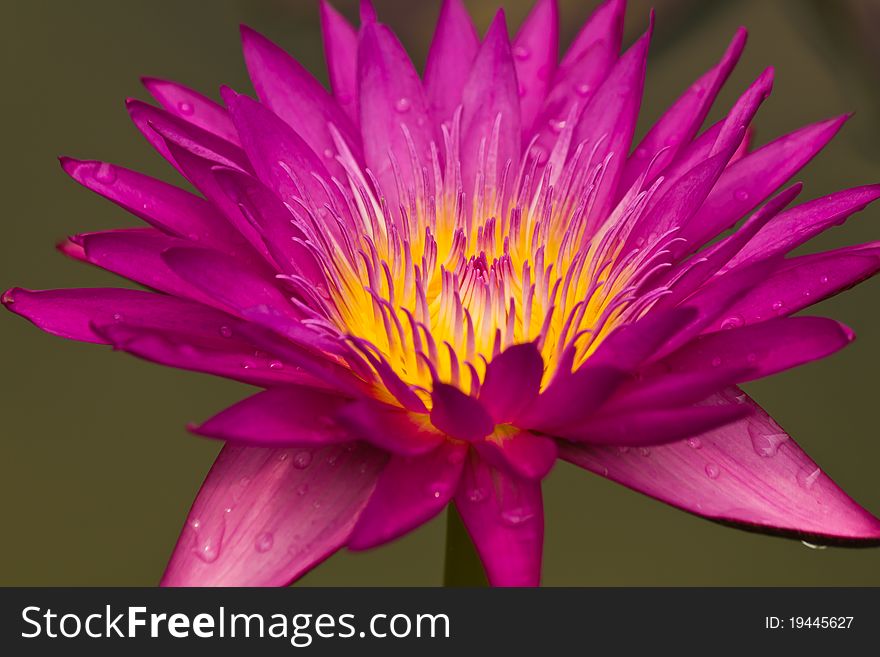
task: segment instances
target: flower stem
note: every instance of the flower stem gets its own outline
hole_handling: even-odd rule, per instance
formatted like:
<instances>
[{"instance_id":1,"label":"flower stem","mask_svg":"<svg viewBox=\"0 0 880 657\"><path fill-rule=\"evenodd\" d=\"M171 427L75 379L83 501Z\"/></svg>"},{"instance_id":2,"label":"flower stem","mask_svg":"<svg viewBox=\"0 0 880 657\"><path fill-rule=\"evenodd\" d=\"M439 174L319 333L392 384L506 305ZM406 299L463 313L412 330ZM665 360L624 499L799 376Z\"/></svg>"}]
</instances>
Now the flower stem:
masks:
<instances>
[{"instance_id":1,"label":"flower stem","mask_svg":"<svg viewBox=\"0 0 880 657\"><path fill-rule=\"evenodd\" d=\"M460 516L454 506L450 504L448 509L444 577L444 587L484 587L489 585L481 562Z\"/></svg>"}]
</instances>

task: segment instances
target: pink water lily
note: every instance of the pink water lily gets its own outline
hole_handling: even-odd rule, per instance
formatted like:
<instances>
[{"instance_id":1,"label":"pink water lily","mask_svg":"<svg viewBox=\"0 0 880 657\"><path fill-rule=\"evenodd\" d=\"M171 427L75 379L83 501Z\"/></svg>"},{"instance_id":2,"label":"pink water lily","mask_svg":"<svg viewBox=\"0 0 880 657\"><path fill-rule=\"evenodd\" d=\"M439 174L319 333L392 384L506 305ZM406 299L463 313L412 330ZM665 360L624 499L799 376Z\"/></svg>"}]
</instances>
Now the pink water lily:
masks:
<instances>
[{"instance_id":1,"label":"pink water lily","mask_svg":"<svg viewBox=\"0 0 880 657\"><path fill-rule=\"evenodd\" d=\"M455 504L493 585L538 585L544 536L541 482L559 458L692 513L740 527L830 544L879 543L880 521L850 499L738 385L829 355L853 341L852 330L831 319L792 315L875 274L880 268L880 242L788 258L791 251L880 197L880 185L863 186L793 205L802 185L780 188L838 132L847 117L824 119L753 149L749 124L772 88L773 70L762 71L717 124L702 128L707 114L744 48L747 33L738 30L720 60L686 90L637 145L633 140L644 84L651 29L620 55L624 0L608 0L598 8L559 61L556 1L539 0L512 40L500 11L481 40L459 0L445 1L422 77L367 1L357 29L326 3L320 6L331 92L286 53L252 29L242 28L245 60L259 101L224 88L221 105L177 83L150 78L143 81L159 106L130 99L127 110L148 141L199 191L199 196L114 164L61 158L64 170L78 182L142 218L148 227L77 234L60 247L65 254L128 278L150 289L8 290L3 304L51 334L111 346L151 361L238 380L264 389L192 429L226 442L191 509L162 581L166 585L285 585L341 548L366 549L394 540Z\"/></svg>"}]
</instances>

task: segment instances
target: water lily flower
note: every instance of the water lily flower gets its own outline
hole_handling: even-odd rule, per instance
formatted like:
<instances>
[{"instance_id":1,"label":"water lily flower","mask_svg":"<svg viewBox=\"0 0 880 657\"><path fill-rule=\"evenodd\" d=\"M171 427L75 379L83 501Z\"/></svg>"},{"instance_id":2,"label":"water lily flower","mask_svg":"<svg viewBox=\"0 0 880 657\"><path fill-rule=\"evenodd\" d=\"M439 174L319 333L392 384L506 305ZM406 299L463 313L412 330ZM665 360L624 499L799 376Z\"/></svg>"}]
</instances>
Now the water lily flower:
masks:
<instances>
[{"instance_id":1,"label":"water lily flower","mask_svg":"<svg viewBox=\"0 0 880 657\"><path fill-rule=\"evenodd\" d=\"M719 60L684 92L638 143L633 143L653 25L621 55L624 0L604 1L559 60L556 1L540 0L512 39L500 10L481 39L459 0L445 1L422 76L367 1L357 29L325 2L320 8L331 92L279 47L249 28L242 28L244 56L258 100L224 87L221 105L174 81L143 80L158 105L129 99L129 114L148 141L199 192L199 196L115 164L61 158L70 177L144 220L146 227L79 234L61 244L62 253L123 276L149 289L8 290L2 302L43 330L66 338L107 345L157 363L231 378L264 389L191 429L226 442L194 503L162 580L165 585L287 585L342 547L361 551L394 540L454 504L493 585L538 585L543 537L542 480L560 458L681 509L726 524L830 545L880 542L880 521L850 499L738 385L830 355L852 342L853 332L835 320L796 313L873 275L880 269L880 242L788 258L789 252L880 198L880 185L861 186L795 205L802 185L782 186L828 143L848 117L822 120L754 148L749 125L774 83L772 68L761 72L720 121L704 129L706 116L744 48L747 32L738 30Z\"/></svg>"}]
</instances>

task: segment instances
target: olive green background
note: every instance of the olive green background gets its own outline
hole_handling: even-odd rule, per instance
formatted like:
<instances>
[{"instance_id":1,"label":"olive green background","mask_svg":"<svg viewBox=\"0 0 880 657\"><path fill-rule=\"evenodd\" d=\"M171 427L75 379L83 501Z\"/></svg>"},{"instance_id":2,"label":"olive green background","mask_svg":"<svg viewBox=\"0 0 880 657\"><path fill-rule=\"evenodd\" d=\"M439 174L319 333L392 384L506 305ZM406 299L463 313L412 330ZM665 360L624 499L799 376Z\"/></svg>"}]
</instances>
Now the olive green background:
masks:
<instances>
[{"instance_id":1,"label":"olive green background","mask_svg":"<svg viewBox=\"0 0 880 657\"><path fill-rule=\"evenodd\" d=\"M188 435L183 427L250 393L245 386L200 375L162 368L101 347L61 341L6 312L0 314L0 585L152 585L159 579L186 512L220 444ZM66 259L51 248L65 234L133 225L135 220L67 179L54 160L58 154L107 159L172 180L172 172L131 126L121 102L126 95L146 97L137 80L143 74L176 79L214 95L221 82L248 92L236 26L244 21L289 48L308 67L324 79L316 4L308 0L137 0L17 0L2 3L2 164L0 288L18 285L34 288L116 285L114 277ZM650 62L642 129L721 53L738 24L750 27L750 45L718 105L723 108L769 63L777 67L777 87L757 119L759 144L810 121L852 110L858 112L842 134L800 177L807 183L805 198L880 179L877 52L865 35L877 29L878 0L689 0L657 0L657 31ZM562 463L546 481L546 537L544 582L549 585L880 585L880 549L807 549L798 542L744 533L695 518ZM880 359L880 284L875 280L816 308L855 327L860 340L837 356L750 386L750 391L845 489L874 513L880 514L880 450L876 370ZM362 554L339 553L302 580L309 585L437 585L442 580L443 518L389 546ZM421 66L439 3L377 1L381 17L394 27ZM812 249L880 238L879 206L819 239ZM567 43L596 0L563 0L563 37ZM649 2L632 0L628 20L628 43L646 24ZM480 29L487 27L496 3L470 1ZM505 1L513 27L526 15L527 1ZM340 8L353 16L356 3L348 0Z\"/></svg>"}]
</instances>

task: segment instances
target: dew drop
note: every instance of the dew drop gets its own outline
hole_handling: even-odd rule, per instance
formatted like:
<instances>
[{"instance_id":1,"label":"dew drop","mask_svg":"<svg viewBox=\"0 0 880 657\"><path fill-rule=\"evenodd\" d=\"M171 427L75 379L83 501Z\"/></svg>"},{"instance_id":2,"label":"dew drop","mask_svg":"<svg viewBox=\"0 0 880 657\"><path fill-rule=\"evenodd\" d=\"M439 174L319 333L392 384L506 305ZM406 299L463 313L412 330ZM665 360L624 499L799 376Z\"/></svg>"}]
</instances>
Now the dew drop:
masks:
<instances>
[{"instance_id":1,"label":"dew drop","mask_svg":"<svg viewBox=\"0 0 880 657\"><path fill-rule=\"evenodd\" d=\"M758 361L757 360L757 356L755 353L751 352L747 354L746 359L748 363L753 364Z\"/></svg>"},{"instance_id":2,"label":"dew drop","mask_svg":"<svg viewBox=\"0 0 880 657\"><path fill-rule=\"evenodd\" d=\"M717 479L720 473L718 466L712 463L710 463L705 466L705 472L707 476L711 479Z\"/></svg>"},{"instance_id":3,"label":"dew drop","mask_svg":"<svg viewBox=\"0 0 880 657\"><path fill-rule=\"evenodd\" d=\"M566 120L561 120L551 119L549 122L549 126L552 132L559 134L565 129L566 125Z\"/></svg>"},{"instance_id":4,"label":"dew drop","mask_svg":"<svg viewBox=\"0 0 880 657\"><path fill-rule=\"evenodd\" d=\"M113 184L116 180L117 175L113 166L105 162L100 164L95 173L95 179L104 184Z\"/></svg>"},{"instance_id":5,"label":"dew drop","mask_svg":"<svg viewBox=\"0 0 880 657\"><path fill-rule=\"evenodd\" d=\"M195 110L194 106L190 102L180 101L177 106L180 113L188 116L193 114Z\"/></svg>"},{"instance_id":6,"label":"dew drop","mask_svg":"<svg viewBox=\"0 0 880 657\"><path fill-rule=\"evenodd\" d=\"M716 356L711 361L711 365L714 367L720 367L722 363L722 359L721 358Z\"/></svg>"},{"instance_id":7,"label":"dew drop","mask_svg":"<svg viewBox=\"0 0 880 657\"><path fill-rule=\"evenodd\" d=\"M616 449L618 455L623 455L628 453L630 448L627 446L618 446Z\"/></svg>"},{"instance_id":8,"label":"dew drop","mask_svg":"<svg viewBox=\"0 0 880 657\"><path fill-rule=\"evenodd\" d=\"M319 509L321 506L321 502L317 500L315 500L312 505L314 509Z\"/></svg>"},{"instance_id":9,"label":"dew drop","mask_svg":"<svg viewBox=\"0 0 880 657\"><path fill-rule=\"evenodd\" d=\"M824 275L820 277L820 284L827 284L829 281L829 277Z\"/></svg>"},{"instance_id":10,"label":"dew drop","mask_svg":"<svg viewBox=\"0 0 880 657\"><path fill-rule=\"evenodd\" d=\"M725 330L729 330L741 327L743 325L744 321L742 317L738 315L734 315L727 318L723 321L721 325L721 329Z\"/></svg>"},{"instance_id":11,"label":"dew drop","mask_svg":"<svg viewBox=\"0 0 880 657\"><path fill-rule=\"evenodd\" d=\"M257 536L255 543L255 548L257 552L262 553L268 552L272 547L274 543L274 537L272 533L268 532L264 532Z\"/></svg>"},{"instance_id":12,"label":"dew drop","mask_svg":"<svg viewBox=\"0 0 880 657\"><path fill-rule=\"evenodd\" d=\"M448 486L447 482L443 481L439 481L431 484L427 487L427 491L429 496L435 499L438 499L445 494L448 490Z\"/></svg>"},{"instance_id":13,"label":"dew drop","mask_svg":"<svg viewBox=\"0 0 880 657\"><path fill-rule=\"evenodd\" d=\"M467 496L469 501L473 503L478 503L484 500L486 496L486 491L482 488L475 488L468 491Z\"/></svg>"},{"instance_id":14,"label":"dew drop","mask_svg":"<svg viewBox=\"0 0 880 657\"><path fill-rule=\"evenodd\" d=\"M534 517L534 513L527 508L519 507L513 507L515 508L501 510L501 519L503 523L511 527L517 527L529 521Z\"/></svg>"},{"instance_id":15,"label":"dew drop","mask_svg":"<svg viewBox=\"0 0 880 657\"><path fill-rule=\"evenodd\" d=\"M397 100L394 106L396 111L400 113L404 113L408 112L411 107L411 101L407 98L404 97Z\"/></svg>"},{"instance_id":16,"label":"dew drop","mask_svg":"<svg viewBox=\"0 0 880 657\"><path fill-rule=\"evenodd\" d=\"M114 321L118 322L122 321L123 317L120 313L114 313L112 317Z\"/></svg>"},{"instance_id":17,"label":"dew drop","mask_svg":"<svg viewBox=\"0 0 880 657\"><path fill-rule=\"evenodd\" d=\"M222 337L227 338L232 338L232 331L230 327L226 325L219 326L219 332Z\"/></svg>"},{"instance_id":18,"label":"dew drop","mask_svg":"<svg viewBox=\"0 0 880 657\"><path fill-rule=\"evenodd\" d=\"M736 200L741 201L747 201L749 198L749 193L744 190L739 190L735 192L735 196Z\"/></svg>"},{"instance_id":19,"label":"dew drop","mask_svg":"<svg viewBox=\"0 0 880 657\"><path fill-rule=\"evenodd\" d=\"M275 360L273 360L269 362L269 368L272 369L278 370L283 368L283 365L281 361Z\"/></svg>"},{"instance_id":20,"label":"dew drop","mask_svg":"<svg viewBox=\"0 0 880 657\"><path fill-rule=\"evenodd\" d=\"M640 447L637 452L643 457L649 457L651 452L649 448L645 447Z\"/></svg>"},{"instance_id":21,"label":"dew drop","mask_svg":"<svg viewBox=\"0 0 880 657\"><path fill-rule=\"evenodd\" d=\"M781 310L782 309L784 305L782 301L776 300L772 305L772 309L777 312Z\"/></svg>"},{"instance_id":22,"label":"dew drop","mask_svg":"<svg viewBox=\"0 0 880 657\"><path fill-rule=\"evenodd\" d=\"M331 159L334 157L334 153L332 149L328 148L326 149L325 149L323 153L326 158Z\"/></svg>"},{"instance_id":23,"label":"dew drop","mask_svg":"<svg viewBox=\"0 0 880 657\"><path fill-rule=\"evenodd\" d=\"M811 489L821 474L821 470L817 467L807 467L807 468L800 470L797 474L796 478L799 485L807 490Z\"/></svg>"},{"instance_id":24,"label":"dew drop","mask_svg":"<svg viewBox=\"0 0 880 657\"><path fill-rule=\"evenodd\" d=\"M222 515L217 523L209 526L207 526L198 519L193 520L190 525L193 531L193 537L192 550L195 556L206 563L213 563L219 557L222 547L222 543L225 531L225 520Z\"/></svg>"},{"instance_id":25,"label":"dew drop","mask_svg":"<svg viewBox=\"0 0 880 657\"><path fill-rule=\"evenodd\" d=\"M250 361L243 361L240 366L244 369L250 369L254 367L254 363Z\"/></svg>"},{"instance_id":26,"label":"dew drop","mask_svg":"<svg viewBox=\"0 0 880 657\"><path fill-rule=\"evenodd\" d=\"M528 49L522 46L516 46L513 50L513 54L515 58L521 60L525 60L529 59L531 53Z\"/></svg>"},{"instance_id":27,"label":"dew drop","mask_svg":"<svg viewBox=\"0 0 880 657\"><path fill-rule=\"evenodd\" d=\"M298 469L305 469L311 464L312 460L312 456L311 452L307 451L300 451L294 456L293 461L294 466Z\"/></svg>"},{"instance_id":28,"label":"dew drop","mask_svg":"<svg viewBox=\"0 0 880 657\"><path fill-rule=\"evenodd\" d=\"M687 440L687 445L693 449L697 450L702 448L702 441L696 437L692 437Z\"/></svg>"},{"instance_id":29,"label":"dew drop","mask_svg":"<svg viewBox=\"0 0 880 657\"><path fill-rule=\"evenodd\" d=\"M309 488L307 484L301 484L301 485L297 487L296 491L298 496L302 497L303 496L308 492Z\"/></svg>"},{"instance_id":30,"label":"dew drop","mask_svg":"<svg viewBox=\"0 0 880 657\"><path fill-rule=\"evenodd\" d=\"M823 550L827 549L827 545L821 545L810 543L806 541L801 541L802 545L803 545L808 548L814 550Z\"/></svg>"},{"instance_id":31,"label":"dew drop","mask_svg":"<svg viewBox=\"0 0 880 657\"><path fill-rule=\"evenodd\" d=\"M576 93L583 97L587 96L592 90L591 85L584 83L576 86Z\"/></svg>"},{"instance_id":32,"label":"dew drop","mask_svg":"<svg viewBox=\"0 0 880 657\"><path fill-rule=\"evenodd\" d=\"M755 453L762 457L771 457L776 456L780 445L790 439L787 434L779 432L768 432L762 431L755 427L750 425L748 430L750 435L752 445Z\"/></svg>"},{"instance_id":33,"label":"dew drop","mask_svg":"<svg viewBox=\"0 0 880 657\"><path fill-rule=\"evenodd\" d=\"M339 455L337 454L330 454L332 455L328 456L327 461L328 466L333 467L337 465L339 459Z\"/></svg>"}]
</instances>

